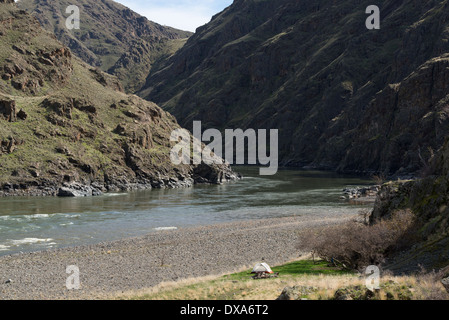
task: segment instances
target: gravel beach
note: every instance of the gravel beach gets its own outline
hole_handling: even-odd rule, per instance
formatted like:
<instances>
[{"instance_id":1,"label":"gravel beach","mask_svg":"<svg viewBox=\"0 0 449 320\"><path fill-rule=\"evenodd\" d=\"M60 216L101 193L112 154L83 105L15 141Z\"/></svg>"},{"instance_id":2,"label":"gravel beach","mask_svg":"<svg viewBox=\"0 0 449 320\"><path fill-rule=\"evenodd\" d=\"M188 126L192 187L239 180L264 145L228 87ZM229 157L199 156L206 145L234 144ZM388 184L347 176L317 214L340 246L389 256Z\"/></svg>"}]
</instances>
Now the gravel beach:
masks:
<instances>
[{"instance_id":1,"label":"gravel beach","mask_svg":"<svg viewBox=\"0 0 449 320\"><path fill-rule=\"evenodd\" d=\"M246 221L154 232L145 236L117 241L86 246L73 247L39 252L18 254L0 257L0 299L101 299L114 296L122 292L150 288L162 282L227 273L260 262L262 258L270 265L280 264L298 257L299 251L295 248L297 233L304 229L339 223L355 217L354 213L331 215L322 213L282 218ZM76 265L80 271L80 290L67 290L66 285L67 274L65 269L70 265Z\"/></svg>"}]
</instances>

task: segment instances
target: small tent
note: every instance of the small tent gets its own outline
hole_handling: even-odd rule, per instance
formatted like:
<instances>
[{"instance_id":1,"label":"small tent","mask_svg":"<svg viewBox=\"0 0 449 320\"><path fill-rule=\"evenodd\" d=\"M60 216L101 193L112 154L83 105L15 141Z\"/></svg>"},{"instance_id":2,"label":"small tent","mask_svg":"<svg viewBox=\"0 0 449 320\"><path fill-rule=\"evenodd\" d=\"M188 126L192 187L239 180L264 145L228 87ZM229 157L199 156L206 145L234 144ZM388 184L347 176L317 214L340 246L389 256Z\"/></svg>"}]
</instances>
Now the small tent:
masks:
<instances>
[{"instance_id":1,"label":"small tent","mask_svg":"<svg viewBox=\"0 0 449 320\"><path fill-rule=\"evenodd\" d=\"M252 273L266 273L273 274L273 272L268 264L264 263L257 263L253 269Z\"/></svg>"}]
</instances>

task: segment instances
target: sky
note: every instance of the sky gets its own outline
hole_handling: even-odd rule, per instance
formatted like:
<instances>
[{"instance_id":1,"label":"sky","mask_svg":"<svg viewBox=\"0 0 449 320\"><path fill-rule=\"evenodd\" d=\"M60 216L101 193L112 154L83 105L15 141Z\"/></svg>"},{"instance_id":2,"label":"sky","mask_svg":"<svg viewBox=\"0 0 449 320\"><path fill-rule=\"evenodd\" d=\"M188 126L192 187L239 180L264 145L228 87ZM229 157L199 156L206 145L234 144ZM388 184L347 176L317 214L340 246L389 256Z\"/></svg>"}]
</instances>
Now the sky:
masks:
<instances>
[{"instance_id":1,"label":"sky","mask_svg":"<svg viewBox=\"0 0 449 320\"><path fill-rule=\"evenodd\" d=\"M209 22L212 16L221 11L228 6L232 4L233 0L114 0L128 7L132 10L146 17L150 20L160 24L177 28L183 30L195 32L196 28Z\"/></svg>"}]
</instances>

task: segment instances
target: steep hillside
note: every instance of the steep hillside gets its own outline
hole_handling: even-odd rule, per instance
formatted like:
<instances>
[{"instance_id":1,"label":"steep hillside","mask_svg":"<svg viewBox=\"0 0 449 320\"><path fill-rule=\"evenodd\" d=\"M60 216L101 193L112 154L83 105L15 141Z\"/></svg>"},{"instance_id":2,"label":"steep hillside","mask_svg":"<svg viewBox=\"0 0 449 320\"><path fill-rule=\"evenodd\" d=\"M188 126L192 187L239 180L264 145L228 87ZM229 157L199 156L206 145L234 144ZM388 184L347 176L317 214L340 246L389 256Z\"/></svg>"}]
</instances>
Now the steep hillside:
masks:
<instances>
[{"instance_id":1,"label":"steep hillside","mask_svg":"<svg viewBox=\"0 0 449 320\"><path fill-rule=\"evenodd\" d=\"M422 267L428 270L444 268L449 264L449 144L449 139L441 149L431 160L427 168L427 175L421 179L410 181L396 181L387 183L383 185L377 197L374 209L370 217L371 222L389 218L394 211L408 209L414 213L416 220L415 243L411 249L404 252L389 261L388 268L394 271L403 272L417 271Z\"/></svg>"},{"instance_id":2,"label":"steep hillside","mask_svg":"<svg viewBox=\"0 0 449 320\"><path fill-rule=\"evenodd\" d=\"M191 129L193 120L201 120L205 128L256 128L279 129L281 163L285 165L308 166L350 172L382 172L386 174L406 175L420 170L431 154L441 146L449 129L447 102L449 71L448 66L449 40L449 1L381 0L376 3L381 9L381 30L369 30L365 27L366 9L373 2L361 0L328 1L282 0L235 0L232 5L214 17L210 23L200 28L175 55L151 73L145 86L138 94L157 103L176 117L181 125Z\"/></svg>"},{"instance_id":3,"label":"steep hillside","mask_svg":"<svg viewBox=\"0 0 449 320\"><path fill-rule=\"evenodd\" d=\"M171 147L170 136L172 130L179 128L175 118L154 104L132 95L125 94L118 79L88 65L72 55L70 50L41 28L38 20L11 4L0 2L0 195L30 194L35 195L89 195L111 190L124 190L140 188L189 186L196 182L218 183L236 177L226 165L210 167L206 166L172 165L169 156Z\"/></svg>"},{"instance_id":4,"label":"steep hillside","mask_svg":"<svg viewBox=\"0 0 449 320\"><path fill-rule=\"evenodd\" d=\"M20 0L17 5L35 16L45 29L55 34L60 41L71 49L73 53L91 65L99 67L103 70L117 76L122 82L127 92L135 92L145 81L153 64L159 59L170 55L183 45L186 39L191 33L160 25L150 21L122 5L111 0L44 0ZM65 23L68 16L65 9L70 5L77 5L80 9L80 30L68 30Z\"/></svg>"}]
</instances>

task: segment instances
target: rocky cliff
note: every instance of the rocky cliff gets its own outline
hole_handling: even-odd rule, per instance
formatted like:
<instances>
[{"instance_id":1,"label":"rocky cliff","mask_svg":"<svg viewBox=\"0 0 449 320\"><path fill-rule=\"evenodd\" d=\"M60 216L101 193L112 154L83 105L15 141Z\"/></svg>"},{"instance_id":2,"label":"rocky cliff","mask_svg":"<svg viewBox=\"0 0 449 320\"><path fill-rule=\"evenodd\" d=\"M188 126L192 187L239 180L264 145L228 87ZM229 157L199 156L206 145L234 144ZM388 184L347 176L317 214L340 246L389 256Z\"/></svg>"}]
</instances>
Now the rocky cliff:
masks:
<instances>
[{"instance_id":1,"label":"rocky cliff","mask_svg":"<svg viewBox=\"0 0 449 320\"><path fill-rule=\"evenodd\" d=\"M197 167L189 165L173 166L170 160L170 133L179 127L175 118L152 103L133 95L125 94L118 79L86 64L72 55L71 50L56 40L55 36L43 30L38 20L14 5L1 2L0 10L0 195L90 195L112 190L125 190L141 188L190 186L196 182L218 183L237 178L227 165Z\"/></svg>"},{"instance_id":2,"label":"rocky cliff","mask_svg":"<svg viewBox=\"0 0 449 320\"><path fill-rule=\"evenodd\" d=\"M86 62L118 77L122 82L127 92L134 92L143 84L153 64L158 60L168 56L182 46L191 33L160 25L150 21L117 2L109 0L73 0L22 0L16 5L34 15L45 29L55 34L58 40L70 48L72 52ZM66 25L66 20L70 13L66 13L66 8L70 5L76 5L80 10L80 29L67 30Z\"/></svg>"},{"instance_id":3,"label":"rocky cliff","mask_svg":"<svg viewBox=\"0 0 449 320\"><path fill-rule=\"evenodd\" d=\"M389 182L383 185L377 197L373 212L370 217L371 223L384 219L388 219L394 211L407 209L412 211L416 219L415 224L415 242L412 248L394 257L389 263L388 267L392 270L403 272L416 271L423 267L428 270L444 268L449 264L449 147L449 141L448 139L427 165L425 176L417 180Z\"/></svg>"},{"instance_id":4,"label":"rocky cliff","mask_svg":"<svg viewBox=\"0 0 449 320\"><path fill-rule=\"evenodd\" d=\"M235 0L231 6L215 16L210 23L198 29L185 45L163 64L152 71L139 95L155 102L176 116L181 125L190 128L193 120L201 120L205 128L256 128L279 129L281 164L329 169L345 172L397 174L404 175L417 172L442 144L448 130L447 104L449 36L449 5L447 1L381 0L376 3L381 9L381 30L368 30L365 26L366 8L373 3L362 0L327 1L264 0Z\"/></svg>"}]
</instances>

